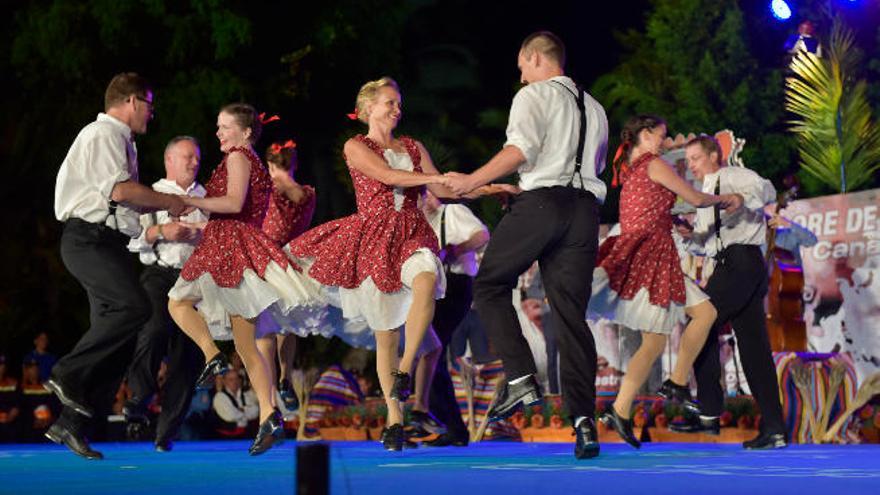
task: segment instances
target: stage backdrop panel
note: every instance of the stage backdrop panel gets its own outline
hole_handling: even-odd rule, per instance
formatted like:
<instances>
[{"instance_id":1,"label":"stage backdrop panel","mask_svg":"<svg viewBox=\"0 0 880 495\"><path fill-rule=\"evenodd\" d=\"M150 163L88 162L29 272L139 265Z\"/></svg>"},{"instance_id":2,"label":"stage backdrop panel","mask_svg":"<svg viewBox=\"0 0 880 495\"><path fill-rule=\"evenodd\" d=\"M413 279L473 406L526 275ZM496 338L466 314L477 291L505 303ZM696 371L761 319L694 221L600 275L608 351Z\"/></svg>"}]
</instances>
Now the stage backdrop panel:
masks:
<instances>
[{"instance_id":1,"label":"stage backdrop panel","mask_svg":"<svg viewBox=\"0 0 880 495\"><path fill-rule=\"evenodd\" d=\"M849 354L856 369L859 383L880 369L880 210L880 189L794 201L781 214L807 228L817 236L818 242L814 247L802 250L804 278L804 319L807 325L809 347L812 352L839 352Z\"/></svg>"}]
</instances>

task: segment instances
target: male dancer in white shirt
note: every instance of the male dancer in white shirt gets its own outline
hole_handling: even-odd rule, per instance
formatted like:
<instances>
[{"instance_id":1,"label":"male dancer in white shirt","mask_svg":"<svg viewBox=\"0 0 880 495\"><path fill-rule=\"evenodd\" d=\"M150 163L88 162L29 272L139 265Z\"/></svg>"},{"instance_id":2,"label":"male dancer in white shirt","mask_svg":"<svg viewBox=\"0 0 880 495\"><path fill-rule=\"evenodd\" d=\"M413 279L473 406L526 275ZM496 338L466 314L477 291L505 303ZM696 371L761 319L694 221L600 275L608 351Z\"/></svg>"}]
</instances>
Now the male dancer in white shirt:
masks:
<instances>
[{"instance_id":1,"label":"male dancer in white shirt","mask_svg":"<svg viewBox=\"0 0 880 495\"><path fill-rule=\"evenodd\" d=\"M743 208L729 216L711 208L698 208L693 231L686 224L677 227L680 234L705 253L706 259L715 265L704 289L717 309L718 316L694 367L698 388L700 415L698 427L694 431L717 433L724 395L720 385L721 371L717 334L722 326L730 322L735 332L745 375L762 414L759 436L742 444L747 449L784 448L788 443L780 400L778 384L766 327L764 300L768 287L768 280L762 247L766 239L764 206L776 200L776 192L771 183L753 171L742 167L722 167L720 145L710 136L699 136L688 143L685 148L687 165L697 180L702 180L703 192L741 195L744 200Z\"/></svg>"},{"instance_id":2,"label":"male dancer in white shirt","mask_svg":"<svg viewBox=\"0 0 880 495\"><path fill-rule=\"evenodd\" d=\"M131 439L142 440L148 425L146 410L149 401L158 390L157 376L162 360L168 355L168 375L173 378L165 382L161 402L161 409L155 429L155 449L162 452L171 451L173 440L188 410L203 360L198 347L173 322L168 312L168 292L175 283L184 264L196 247L199 237L199 229L209 218L201 210L196 209L177 219L163 210L141 216L142 234L129 242L128 249L138 254L140 260L145 266L140 278L141 284L149 297L152 307L152 315L139 334L133 360L127 376L132 396L126 401L123 410L127 425L126 432ZM200 165L200 150L196 139L188 136L178 136L169 141L165 149L164 158L166 177L152 184L155 191L170 194L204 198L206 191L195 179Z\"/></svg>"},{"instance_id":3,"label":"male dancer in white shirt","mask_svg":"<svg viewBox=\"0 0 880 495\"><path fill-rule=\"evenodd\" d=\"M154 93L145 79L134 73L121 73L112 79L105 92L105 111L80 131L62 163L56 180L55 199L55 215L64 225L61 241L61 256L66 267L87 292L90 310L90 327L70 352L59 360L44 386L57 395L64 406L62 413L46 434L49 439L88 459L102 459L102 453L92 450L85 436L85 428L89 418L108 411L130 360L139 330L150 317L150 302L140 285L126 248L127 240L140 234L139 214L131 208L146 210L165 209L175 216L184 213L185 206L179 196L160 193L138 183L137 154L133 134L144 134L153 115Z\"/></svg>"},{"instance_id":4,"label":"male dancer in white shirt","mask_svg":"<svg viewBox=\"0 0 880 495\"><path fill-rule=\"evenodd\" d=\"M575 456L579 459L595 457L600 451L593 419L595 415L595 378L597 363L595 343L583 317L590 297L598 241L598 203L604 200L607 187L596 175L604 168L608 133L607 119L603 107L564 74L565 49L561 40L550 32L537 32L527 37L520 47L518 62L522 82L527 84L514 97L508 123L506 145L489 162L469 175L447 173L447 184L458 194L465 194L500 177L519 172L521 193L512 199L509 209L492 234L475 285L476 309L487 330L494 349L503 361L508 382L489 416L495 419L509 416L522 404L532 404L541 400L532 353L523 334L510 297L519 276L538 259L551 309L558 317L561 379L565 406L573 421L576 437Z\"/></svg>"}]
</instances>

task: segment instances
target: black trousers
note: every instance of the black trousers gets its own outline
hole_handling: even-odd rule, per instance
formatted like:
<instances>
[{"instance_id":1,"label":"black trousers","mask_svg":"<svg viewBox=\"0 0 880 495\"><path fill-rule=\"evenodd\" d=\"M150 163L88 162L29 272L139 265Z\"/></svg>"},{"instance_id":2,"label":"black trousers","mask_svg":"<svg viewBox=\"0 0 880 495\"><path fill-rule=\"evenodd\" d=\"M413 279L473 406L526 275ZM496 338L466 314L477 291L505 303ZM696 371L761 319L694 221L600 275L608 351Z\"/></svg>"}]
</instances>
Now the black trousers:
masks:
<instances>
[{"instance_id":1,"label":"black trousers","mask_svg":"<svg viewBox=\"0 0 880 495\"><path fill-rule=\"evenodd\" d=\"M174 324L167 309L168 299L167 294L178 278L180 270L150 264L143 270L140 281L152 305L152 315L139 333L133 359L128 374L128 382L132 395L131 401L139 407L144 407L153 395L158 391L157 374L162 361L167 354L167 379L164 385L161 400L161 409L156 428L156 440L173 440L188 410L195 388L195 383L203 365L203 359L198 346Z\"/></svg>"},{"instance_id":2,"label":"black trousers","mask_svg":"<svg viewBox=\"0 0 880 495\"><path fill-rule=\"evenodd\" d=\"M720 383L721 373L718 338L718 332L727 322L731 323L735 333L746 378L762 414L762 431L773 433L785 433L785 428L776 373L766 328L766 318L763 301L768 289L768 279L763 254L758 246L744 245L733 245L726 248L722 253L723 262L719 261L705 288L717 310L718 316L711 330L704 347L695 362L694 368L702 414L709 416L719 416L722 411L724 394Z\"/></svg>"},{"instance_id":3,"label":"black trousers","mask_svg":"<svg viewBox=\"0 0 880 495\"><path fill-rule=\"evenodd\" d=\"M475 285L476 308L489 336L495 352L503 360L506 377L513 379L537 372L528 343L523 335L511 298L519 276L537 259L539 264L547 298L556 317L560 355L560 377L564 403L570 415L593 417L595 410L595 381L597 358L594 339L585 321L585 313L591 292L592 273L595 266L598 240L598 209L595 197L589 192L568 187L552 187L523 192L512 201L509 210L496 227L486 251Z\"/></svg>"},{"instance_id":4,"label":"black trousers","mask_svg":"<svg viewBox=\"0 0 880 495\"><path fill-rule=\"evenodd\" d=\"M467 429L461 416L459 407L454 394L454 389L448 369L448 348L455 330L463 319L470 309L473 297L473 279L469 276L447 272L447 287L445 297L437 301L432 324L442 345L441 358L436 367L429 396L430 408L437 418L445 424L450 434L458 436L467 436Z\"/></svg>"},{"instance_id":5,"label":"black trousers","mask_svg":"<svg viewBox=\"0 0 880 495\"><path fill-rule=\"evenodd\" d=\"M90 326L70 352L59 360L53 369L53 376L62 383L68 393L94 408L96 415L103 415L107 413L131 359L138 333L151 315L151 304L139 281L131 255L126 248L128 237L107 227L72 218L65 223L61 241L61 255L65 266L87 292L90 310ZM66 408L60 419L76 428L76 415Z\"/></svg>"}]
</instances>

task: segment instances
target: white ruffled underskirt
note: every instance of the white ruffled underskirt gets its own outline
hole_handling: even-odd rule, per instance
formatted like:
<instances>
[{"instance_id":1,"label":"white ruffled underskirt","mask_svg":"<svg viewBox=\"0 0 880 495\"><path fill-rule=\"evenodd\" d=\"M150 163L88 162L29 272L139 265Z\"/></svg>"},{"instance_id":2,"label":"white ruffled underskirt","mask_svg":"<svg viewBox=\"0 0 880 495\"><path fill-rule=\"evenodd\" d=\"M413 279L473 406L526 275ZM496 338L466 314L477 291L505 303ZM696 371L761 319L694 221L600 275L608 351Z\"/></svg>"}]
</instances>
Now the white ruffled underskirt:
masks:
<instances>
[{"instance_id":1,"label":"white ruffled underskirt","mask_svg":"<svg viewBox=\"0 0 880 495\"><path fill-rule=\"evenodd\" d=\"M242 280L237 286L228 288L218 286L210 273L206 272L191 282L180 277L168 293L169 299L197 301L196 308L205 320L215 340L232 340L230 315L237 315L247 319L254 319L266 310L287 315L290 321L295 321L305 329L314 328L314 333L327 324L328 312L325 304L314 297L312 289L307 285L308 281L289 266L284 270L276 262L270 261L262 278L249 268L244 271Z\"/></svg>"},{"instance_id":2,"label":"white ruffled underskirt","mask_svg":"<svg viewBox=\"0 0 880 495\"><path fill-rule=\"evenodd\" d=\"M685 309L699 304L710 299L691 278L684 277L685 291L686 300L684 305L671 301L668 307L654 305L650 301L650 294L646 288L639 289L631 300L620 298L617 292L610 288L610 281L604 268L595 268L593 275L592 292L587 313L587 319L596 320L600 318L604 318L634 330L665 334L671 334L677 324L686 321Z\"/></svg>"}]
</instances>

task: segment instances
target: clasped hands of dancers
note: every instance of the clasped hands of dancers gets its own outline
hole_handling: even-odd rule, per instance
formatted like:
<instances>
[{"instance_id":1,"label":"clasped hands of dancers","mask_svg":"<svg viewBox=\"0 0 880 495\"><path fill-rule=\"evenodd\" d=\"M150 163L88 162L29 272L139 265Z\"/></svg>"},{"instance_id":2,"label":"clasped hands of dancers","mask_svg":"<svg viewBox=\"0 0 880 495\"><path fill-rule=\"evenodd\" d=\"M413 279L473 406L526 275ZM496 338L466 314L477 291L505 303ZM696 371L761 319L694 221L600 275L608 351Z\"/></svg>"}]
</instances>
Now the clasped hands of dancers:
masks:
<instances>
[{"instance_id":1,"label":"clasped hands of dancers","mask_svg":"<svg viewBox=\"0 0 880 495\"><path fill-rule=\"evenodd\" d=\"M186 206L211 214L201 229L201 240L168 293L168 311L179 328L197 344L207 363L197 381L204 385L230 366L214 339L231 337L251 379L259 404L259 431L248 452L257 456L285 438L271 366L257 345L257 319L270 317L279 328L296 335L336 335L351 343L375 338L378 376L389 412L382 442L387 451L404 448L403 404L411 393L411 373L434 312L435 300L444 296L446 281L436 236L416 203L424 187L438 198L452 201L493 193L510 199L508 209L492 236L475 283L475 304L509 378L489 415L496 420L510 415L518 406L540 401L534 363L509 298L518 276L537 259L541 267L549 302L559 321L563 397L576 433L575 456L580 459L598 456L599 444L594 422L596 349L584 318L587 309L644 332L642 346L632 360L613 409L602 418L635 447L630 414L631 402L675 323L689 317L676 368L660 393L694 408L685 382L719 311L699 288L682 274L672 236L671 206L677 194L700 209L717 205L731 212L740 208L751 193L737 190L722 194L695 191L657 156L667 128L661 120L640 117L627 124L623 134L623 189L621 197L622 235L598 249L598 203L605 198L605 184L596 177L604 166L608 132L604 108L564 74L565 49L560 39L550 32L536 32L524 40L516 58L524 84L512 103L505 147L472 174L439 173L424 146L413 138L392 134L402 116L400 87L389 77L365 83L357 94L355 115L369 130L346 141L343 153L355 189L357 212L313 228L282 244L266 235L262 227L274 185L254 148L264 123L252 106L238 103L223 107L217 117L217 138L224 157L205 186L205 198L157 193L136 183L136 153L126 140L111 160L120 171L78 187L102 194L105 211L117 216L105 194L108 179L135 189L138 194L112 195L113 200L147 209L167 208L178 216ZM98 459L80 430L89 412L87 375L78 378L57 367L50 385L67 408L49 437L85 457ZM122 89L122 98L107 100L108 119L117 119L112 125L143 133L152 114L152 90L145 83ZM80 358L102 346L120 349L131 344L145 318L141 313L112 334L94 310L92 326L72 354ZM114 284L90 276L95 267L74 266L64 261L90 294L90 305L107 299L100 289ZM80 229L84 222L106 232L94 219L55 210L59 219ZM101 244L117 249L121 230L116 221ZM59 187L73 176L70 154L59 172ZM518 186L490 183L517 170L521 178ZM698 143L705 152L717 171L720 154ZM403 355L397 358L401 326L406 337ZM116 366L105 379L121 378L123 370Z\"/></svg>"}]
</instances>

